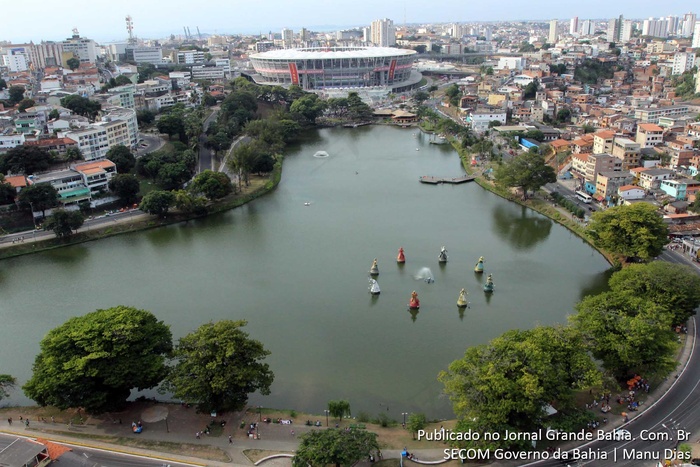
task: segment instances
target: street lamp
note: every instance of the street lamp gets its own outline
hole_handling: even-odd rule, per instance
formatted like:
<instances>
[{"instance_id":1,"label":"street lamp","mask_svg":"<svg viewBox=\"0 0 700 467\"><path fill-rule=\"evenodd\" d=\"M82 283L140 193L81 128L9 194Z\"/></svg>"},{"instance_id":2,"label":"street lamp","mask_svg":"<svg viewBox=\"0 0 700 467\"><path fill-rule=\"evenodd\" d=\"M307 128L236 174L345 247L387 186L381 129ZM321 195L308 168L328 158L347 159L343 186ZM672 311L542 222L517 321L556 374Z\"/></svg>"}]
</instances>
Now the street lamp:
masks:
<instances>
[{"instance_id":1,"label":"street lamp","mask_svg":"<svg viewBox=\"0 0 700 467\"><path fill-rule=\"evenodd\" d=\"M405 429L406 423L406 416L409 414L404 412L403 414L402 412L403 420L403 426Z\"/></svg>"},{"instance_id":2,"label":"street lamp","mask_svg":"<svg viewBox=\"0 0 700 467\"><path fill-rule=\"evenodd\" d=\"M329 419L328 421L329 414L329 410L325 409L327 410L324 410L326 417L326 425L328 428L329 424Z\"/></svg>"}]
</instances>

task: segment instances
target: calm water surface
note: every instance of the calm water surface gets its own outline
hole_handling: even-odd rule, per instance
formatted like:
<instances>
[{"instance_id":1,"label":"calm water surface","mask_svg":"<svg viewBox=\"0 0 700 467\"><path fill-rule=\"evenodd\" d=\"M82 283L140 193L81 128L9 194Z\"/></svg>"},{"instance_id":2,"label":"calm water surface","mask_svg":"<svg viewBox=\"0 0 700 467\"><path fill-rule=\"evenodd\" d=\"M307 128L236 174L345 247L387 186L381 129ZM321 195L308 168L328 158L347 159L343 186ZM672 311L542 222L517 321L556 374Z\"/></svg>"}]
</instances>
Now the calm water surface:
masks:
<instances>
[{"instance_id":1,"label":"calm water surface","mask_svg":"<svg viewBox=\"0 0 700 467\"><path fill-rule=\"evenodd\" d=\"M354 129L326 129L315 132L291 151L284 164L283 180L275 192L234 211L201 220L0 262L0 373L14 374L23 384L29 376L41 337L70 317L121 304L147 309L169 324L176 338L206 322L224 319L247 319L247 331L273 352L268 361L276 376L270 396L251 396L251 404L322 413L328 399L349 399L354 412L385 413L398 420L402 412L422 411L430 417L449 417L453 412L435 376L472 345L481 344L509 329L565 322L578 299L603 287L607 264L600 255L568 231L540 215L498 198L474 184L429 186L418 183L419 175L454 177L463 174L457 155L450 148L427 144L429 139L410 130L379 126ZM493 274L496 290L490 298L481 291L485 278L474 274L472 268L480 255L485 256L485 272ZM367 292L367 274L374 258L378 258L381 295L373 299ZM468 290L472 308L459 312L455 302L462 287ZM422 306L416 315L407 311L411 290L417 290ZM430 268L436 282L429 283L413 278L423 268ZM448 248L449 262L439 267L437 257L442 245ZM394 262L399 246L405 249L407 262L402 268ZM9 403L30 403L19 391L15 391ZM328 158L313 157L317 151L327 151Z\"/></svg>"}]
</instances>

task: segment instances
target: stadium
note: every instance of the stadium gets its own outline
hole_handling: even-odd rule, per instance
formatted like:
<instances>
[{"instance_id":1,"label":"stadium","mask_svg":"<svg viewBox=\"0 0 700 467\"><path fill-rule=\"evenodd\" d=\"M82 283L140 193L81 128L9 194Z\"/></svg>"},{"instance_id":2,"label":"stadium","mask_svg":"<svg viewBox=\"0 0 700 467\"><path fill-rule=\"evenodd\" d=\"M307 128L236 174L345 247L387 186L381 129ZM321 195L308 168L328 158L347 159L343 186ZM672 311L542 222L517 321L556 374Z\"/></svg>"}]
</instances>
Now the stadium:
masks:
<instances>
[{"instance_id":1,"label":"stadium","mask_svg":"<svg viewBox=\"0 0 700 467\"><path fill-rule=\"evenodd\" d=\"M333 48L308 48L275 50L251 55L250 59L256 74L252 78L259 84L287 86L294 84L301 86L304 90L315 91L341 89L381 88L391 92L401 92L410 89L420 82L422 76L412 68L416 52L411 50L382 47L337 47Z\"/></svg>"}]
</instances>

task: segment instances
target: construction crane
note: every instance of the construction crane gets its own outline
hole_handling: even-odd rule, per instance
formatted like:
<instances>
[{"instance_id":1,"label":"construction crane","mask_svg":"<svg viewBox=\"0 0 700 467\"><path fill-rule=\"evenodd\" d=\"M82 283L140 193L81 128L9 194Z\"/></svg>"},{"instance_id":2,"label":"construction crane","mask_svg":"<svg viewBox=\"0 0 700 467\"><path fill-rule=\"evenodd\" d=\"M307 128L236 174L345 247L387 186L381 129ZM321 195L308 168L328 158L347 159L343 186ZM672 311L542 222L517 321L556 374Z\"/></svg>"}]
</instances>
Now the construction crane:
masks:
<instances>
[{"instance_id":1,"label":"construction crane","mask_svg":"<svg viewBox=\"0 0 700 467\"><path fill-rule=\"evenodd\" d=\"M192 37L191 32L189 28L190 27L187 27L188 39L188 40L192 40Z\"/></svg>"},{"instance_id":2,"label":"construction crane","mask_svg":"<svg viewBox=\"0 0 700 467\"><path fill-rule=\"evenodd\" d=\"M183 26L183 29L185 34L185 38L187 41L188 37L187 30L185 26Z\"/></svg>"},{"instance_id":3,"label":"construction crane","mask_svg":"<svg viewBox=\"0 0 700 467\"><path fill-rule=\"evenodd\" d=\"M202 40L202 36L198 26L196 27L197 29L198 36L200 41Z\"/></svg>"}]
</instances>

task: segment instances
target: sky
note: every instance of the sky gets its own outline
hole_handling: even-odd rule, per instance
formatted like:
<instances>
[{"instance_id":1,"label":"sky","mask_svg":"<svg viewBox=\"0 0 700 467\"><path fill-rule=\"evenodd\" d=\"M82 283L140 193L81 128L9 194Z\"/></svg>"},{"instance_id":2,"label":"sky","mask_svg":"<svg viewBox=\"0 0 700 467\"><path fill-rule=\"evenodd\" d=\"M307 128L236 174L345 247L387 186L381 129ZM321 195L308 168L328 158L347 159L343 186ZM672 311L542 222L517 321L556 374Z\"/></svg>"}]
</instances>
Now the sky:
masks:
<instances>
[{"instance_id":1,"label":"sky","mask_svg":"<svg viewBox=\"0 0 700 467\"><path fill-rule=\"evenodd\" d=\"M134 32L138 37L155 39L183 33L183 26L188 26L194 35L198 26L202 33L217 34L254 34L272 31L278 33L285 27L298 31L302 26L319 32L368 25L373 19L392 18L395 24L412 23L435 23L489 21L567 19L577 15L581 20L617 17L621 14L630 19L675 15L679 16L694 9L700 17L700 4L695 0L656 1L652 0L501 0L497 2L466 0L438 0L434 2L423 0L178 0L26 0L19 1L0 0L0 39L18 43L46 40L62 40L70 36L72 28L77 27L81 36L90 38L103 43L124 40L127 36L124 18L129 14L133 18Z\"/></svg>"}]
</instances>

